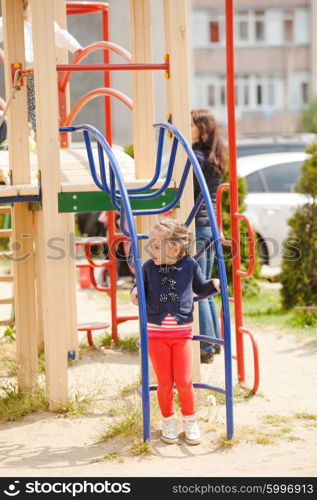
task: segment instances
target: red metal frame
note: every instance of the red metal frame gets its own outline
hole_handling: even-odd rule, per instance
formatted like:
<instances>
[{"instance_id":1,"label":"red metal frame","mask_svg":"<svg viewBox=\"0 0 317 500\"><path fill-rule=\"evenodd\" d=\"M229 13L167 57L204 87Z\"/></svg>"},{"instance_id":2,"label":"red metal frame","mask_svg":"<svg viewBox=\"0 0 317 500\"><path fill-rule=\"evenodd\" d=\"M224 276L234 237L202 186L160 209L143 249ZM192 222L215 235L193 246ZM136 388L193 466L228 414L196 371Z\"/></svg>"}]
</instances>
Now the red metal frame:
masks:
<instances>
[{"instance_id":1,"label":"red metal frame","mask_svg":"<svg viewBox=\"0 0 317 500\"><path fill-rule=\"evenodd\" d=\"M105 136L109 144L112 145L112 124L111 97L116 97L132 110L132 103L131 99L115 89L111 89L111 83L110 70L114 69L110 62L110 51L113 51L122 56L127 62L125 66L130 63L131 59L131 55L126 50L115 44L109 42L109 4L92 3L70 2L66 4L67 14L75 14L98 13L102 13L102 42L98 42L87 47L73 60L74 64L68 65L58 65L57 69L59 72L59 85L60 113L65 119L60 119L63 125L69 125L82 107L93 98L101 95L105 96L104 112L105 120ZM98 267L91 258L89 245L85 247L86 256L90 258L90 278L93 285L97 290L105 292L110 296L111 304L111 319L112 337L115 343L118 343L118 325L124 321L138 319L138 316L118 316L117 307L117 262L115 249L120 242L128 239L122 234L116 232L115 219L115 212L108 212L108 228L107 239L109 247L109 260L104 262L102 266L108 268L110 275L110 287L101 287L96 283L94 275L94 267ZM105 88L91 91L81 98L70 113L66 118L66 105L65 88L73 70L89 71L87 70L102 70L104 73L104 84ZM90 53L102 49L104 54L103 58L104 64L100 65L88 65L76 66L75 63L78 63ZM61 140L62 144L67 144L66 133Z\"/></svg>"},{"instance_id":2,"label":"red metal frame","mask_svg":"<svg viewBox=\"0 0 317 500\"><path fill-rule=\"evenodd\" d=\"M127 96L121 92L115 89L109 88L100 88L91 91L84 95L73 107L71 111L64 121L62 126L69 126L73 121L79 112L87 103L95 98L103 95L115 97L123 103L127 105L128 108L132 110L132 100Z\"/></svg>"},{"instance_id":3,"label":"red metal frame","mask_svg":"<svg viewBox=\"0 0 317 500\"><path fill-rule=\"evenodd\" d=\"M250 223L246 216L239 213L238 192L238 181L236 163L235 89L234 58L234 23L233 0L225 0L226 14L226 51L227 85L228 138L229 146L229 184L223 184L219 187L217 195L217 217L221 238L223 244L232 246L233 261L233 286L234 298L229 298L234 304L236 339L236 353L238 376L238 382L242 387L246 387L245 376L243 335L248 335L252 343L254 362L254 375L253 392L257 391L259 383L259 361L257 344L251 332L243 326L242 287L242 278L246 278L252 275L255 261L255 254L254 233ZM132 64L129 59L130 55L123 49L109 42L109 5L97 3L66 2L67 14L102 13L102 35L103 41L86 47L82 53L74 59L72 64L64 65L58 65L59 78L60 115L62 124L70 124L81 108L90 100L99 95L105 95L105 137L111 146L112 140L111 97L117 97L132 109L132 102L127 96L111 88L110 70L165 69L167 77L169 73L169 61L166 55L164 64ZM82 97L68 117L66 117L66 109L65 88L72 71L88 71L104 71L104 89L97 89L88 93ZM116 300L117 282L116 259L111 251L110 259L106 266L110 272L111 287L99 290L108 292L111 298L112 320L112 334L115 342L119 341L117 327L119 323L138 317L117 316L117 304ZM249 266L246 272L241 271L240 244L240 220L244 220L247 225L249 236ZM221 202L224 189L229 189L230 201L231 233L231 240L226 240L223 235L222 228L222 215ZM121 234L116 232L114 212L108 212L108 240L111 250L121 241L127 238ZM104 64L75 65L91 52L103 48L104 58ZM128 62L125 64L110 64L110 50L118 52ZM91 266L91 278L95 288L100 289L93 279L93 267ZM61 140L62 147L67 145L66 133ZM21 72L22 77L32 73L32 69Z\"/></svg>"},{"instance_id":4,"label":"red metal frame","mask_svg":"<svg viewBox=\"0 0 317 500\"><path fill-rule=\"evenodd\" d=\"M234 314L236 337L236 357L237 361L238 381L240 386L247 388L245 380L244 350L243 335L248 335L252 343L254 363L254 379L252 391L256 393L259 383L259 365L258 348L252 333L247 329L243 325L242 286L242 278L246 278L252 275L254 269L255 259L255 243L254 232L249 221L245 215L239 213L238 188L238 180L236 162L236 132L235 109L235 81L234 58L234 17L233 0L226 0L225 4L226 8L226 57L227 79L227 103L228 125L229 161L229 184L222 184L219 188L217 194L217 219L221 238L224 245L230 245L232 249L233 296L230 300L234 305ZM244 273L240 268L241 264L240 251L240 220L244 220L247 224L249 241L249 263L248 270ZM230 204L231 230L231 240L225 239L222 229L222 211L221 204L223 191L229 188Z\"/></svg>"}]
</instances>

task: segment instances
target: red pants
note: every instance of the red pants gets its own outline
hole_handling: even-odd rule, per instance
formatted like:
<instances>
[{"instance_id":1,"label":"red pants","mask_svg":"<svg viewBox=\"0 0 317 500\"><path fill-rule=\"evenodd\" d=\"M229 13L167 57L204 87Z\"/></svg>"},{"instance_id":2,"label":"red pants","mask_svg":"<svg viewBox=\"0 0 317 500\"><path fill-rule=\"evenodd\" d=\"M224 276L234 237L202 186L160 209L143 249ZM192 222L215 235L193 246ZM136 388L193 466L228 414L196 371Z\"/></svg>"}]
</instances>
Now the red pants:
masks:
<instances>
[{"instance_id":1,"label":"red pants","mask_svg":"<svg viewBox=\"0 0 317 500\"><path fill-rule=\"evenodd\" d=\"M157 396L159 404L163 417L168 417L174 414L174 396L173 394L174 382L177 388L182 414L185 416L195 414L195 396L192 381L192 341L190 338L170 339L153 339L149 338L149 353L155 373L156 373L158 385Z\"/></svg>"}]
</instances>

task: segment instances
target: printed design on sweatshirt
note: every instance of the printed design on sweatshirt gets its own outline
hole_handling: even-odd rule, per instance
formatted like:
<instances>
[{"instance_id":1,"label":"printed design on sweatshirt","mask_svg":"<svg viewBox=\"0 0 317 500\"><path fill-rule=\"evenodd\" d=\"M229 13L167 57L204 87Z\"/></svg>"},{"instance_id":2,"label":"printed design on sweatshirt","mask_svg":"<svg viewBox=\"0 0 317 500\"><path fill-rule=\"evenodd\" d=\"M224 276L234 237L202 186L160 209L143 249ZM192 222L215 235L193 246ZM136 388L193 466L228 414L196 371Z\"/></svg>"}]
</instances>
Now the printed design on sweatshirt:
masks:
<instances>
[{"instance_id":1,"label":"printed design on sweatshirt","mask_svg":"<svg viewBox=\"0 0 317 500\"><path fill-rule=\"evenodd\" d=\"M172 266L160 267L159 272L164 275L161 279L161 285L167 287L167 293L160 294L159 300L162 304L170 300L173 303L179 302L179 296L173 291L176 290L176 282L169 274L181 270L174 265L170 265Z\"/></svg>"}]
</instances>

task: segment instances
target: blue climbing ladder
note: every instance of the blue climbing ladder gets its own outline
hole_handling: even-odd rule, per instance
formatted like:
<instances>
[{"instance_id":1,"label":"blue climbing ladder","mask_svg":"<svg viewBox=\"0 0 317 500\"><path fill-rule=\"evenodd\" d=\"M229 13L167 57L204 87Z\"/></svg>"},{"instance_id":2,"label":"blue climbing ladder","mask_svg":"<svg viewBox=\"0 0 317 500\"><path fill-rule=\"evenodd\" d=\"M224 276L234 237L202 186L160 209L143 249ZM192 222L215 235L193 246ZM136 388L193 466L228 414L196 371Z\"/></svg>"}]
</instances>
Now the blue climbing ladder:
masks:
<instances>
[{"instance_id":1,"label":"blue climbing ladder","mask_svg":"<svg viewBox=\"0 0 317 500\"><path fill-rule=\"evenodd\" d=\"M110 146L102 134L94 127L86 124L77 126L60 127L60 132L83 132L92 177L98 188L109 195L113 206L120 214L121 230L131 241L131 249L138 293L141 354L142 384L141 388L143 421L143 436L144 442L150 440L150 391L158 389L155 385L149 385L148 345L146 308L141 259L137 240L146 239L147 235L137 233L134 221L134 216L161 214L170 210L178 204L183 194L191 167L195 173L201 192L185 223L189 226L196 214L203 200L206 205L212 231L213 237L193 258L197 259L214 243L220 281L224 331L224 338L220 339L197 335L193 335L193 340L223 345L225 368L225 387L223 388L203 383L193 383L194 387L214 391L225 395L226 403L226 416L227 438L231 439L233 435L233 398L231 336L229 303L226 273L221 243L215 216L207 185L199 164L191 147L185 138L177 128L168 123L158 123L153 126L159 130L156 166L153 178L144 186L136 188L126 189L124 181L118 163ZM173 200L164 207L139 210L132 210L130 201L135 200L146 200L160 196L168 187L172 178L178 146L183 148L187 157L178 190L175 195ZM166 131L173 140L165 179L161 187L149 193L145 192L155 185L161 174L163 146ZM91 143L91 136L96 140L98 153L99 171L97 171ZM108 176L105 161L105 154L109 163ZM193 301L203 300L209 296L201 298L195 296Z\"/></svg>"}]
</instances>

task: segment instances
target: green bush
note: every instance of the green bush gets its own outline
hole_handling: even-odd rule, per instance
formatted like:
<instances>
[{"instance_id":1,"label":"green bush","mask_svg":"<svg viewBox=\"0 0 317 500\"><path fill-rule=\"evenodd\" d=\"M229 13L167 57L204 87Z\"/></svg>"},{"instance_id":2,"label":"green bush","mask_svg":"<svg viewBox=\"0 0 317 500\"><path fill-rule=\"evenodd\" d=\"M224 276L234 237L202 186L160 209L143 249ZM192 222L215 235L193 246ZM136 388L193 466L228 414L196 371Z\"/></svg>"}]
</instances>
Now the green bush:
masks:
<instances>
[{"instance_id":1,"label":"green bush","mask_svg":"<svg viewBox=\"0 0 317 500\"><path fill-rule=\"evenodd\" d=\"M299 129L306 132L317 133L317 100L314 100L314 101L310 103L309 107L308 107L302 111L301 119L300 120Z\"/></svg>"},{"instance_id":2,"label":"green bush","mask_svg":"<svg viewBox=\"0 0 317 500\"><path fill-rule=\"evenodd\" d=\"M288 310L296 306L312 306L317 305L317 143L313 143L305 149L310 156L303 164L300 177L295 187L295 192L306 194L310 196L305 204L296 210L288 222L290 228L287 241L284 246L283 253L283 260L280 278L282 286L281 294L283 307Z\"/></svg>"}]
</instances>

